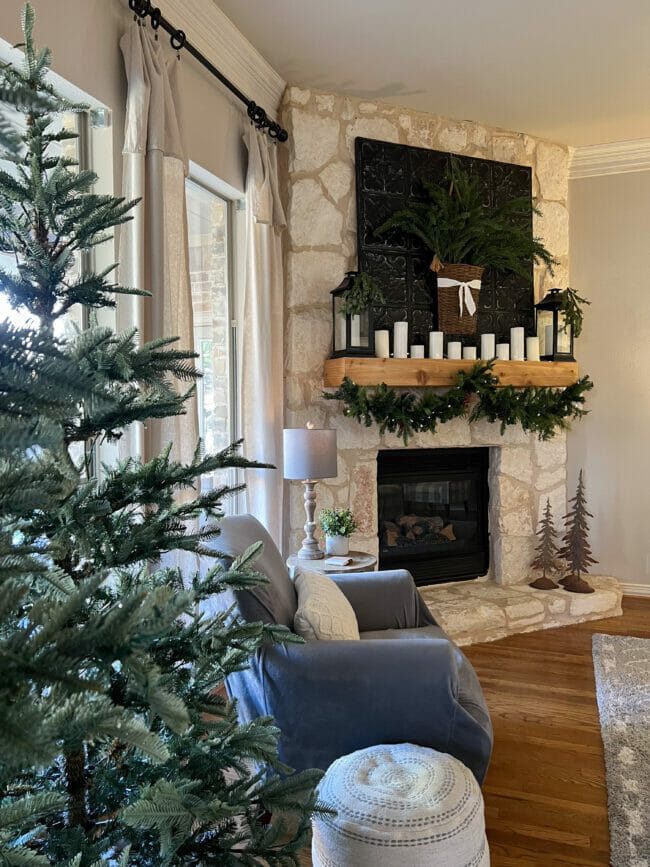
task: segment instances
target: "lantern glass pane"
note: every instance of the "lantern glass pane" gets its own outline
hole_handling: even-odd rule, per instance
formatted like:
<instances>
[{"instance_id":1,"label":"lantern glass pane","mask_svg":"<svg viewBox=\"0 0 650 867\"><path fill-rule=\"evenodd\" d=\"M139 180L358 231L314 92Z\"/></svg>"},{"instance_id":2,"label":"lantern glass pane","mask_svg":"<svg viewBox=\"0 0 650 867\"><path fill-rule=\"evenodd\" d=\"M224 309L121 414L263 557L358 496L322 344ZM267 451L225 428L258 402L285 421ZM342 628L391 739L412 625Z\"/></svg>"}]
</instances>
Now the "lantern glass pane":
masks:
<instances>
[{"instance_id":1,"label":"lantern glass pane","mask_svg":"<svg viewBox=\"0 0 650 867\"><path fill-rule=\"evenodd\" d=\"M351 347L358 348L369 348L369 319L368 312L365 311L360 314L351 317Z\"/></svg>"},{"instance_id":2,"label":"lantern glass pane","mask_svg":"<svg viewBox=\"0 0 650 867\"><path fill-rule=\"evenodd\" d=\"M557 352L568 354L571 352L571 328L566 321L565 314L562 312L558 312L558 325L557 348Z\"/></svg>"},{"instance_id":3,"label":"lantern glass pane","mask_svg":"<svg viewBox=\"0 0 650 867\"><path fill-rule=\"evenodd\" d=\"M553 354L553 314L551 310L538 310L537 315L537 335L539 339L541 356L549 355Z\"/></svg>"},{"instance_id":4,"label":"lantern glass pane","mask_svg":"<svg viewBox=\"0 0 650 867\"><path fill-rule=\"evenodd\" d=\"M346 349L346 317L343 313L343 306L344 300L343 296L334 296L334 345L335 351L342 351Z\"/></svg>"}]
</instances>

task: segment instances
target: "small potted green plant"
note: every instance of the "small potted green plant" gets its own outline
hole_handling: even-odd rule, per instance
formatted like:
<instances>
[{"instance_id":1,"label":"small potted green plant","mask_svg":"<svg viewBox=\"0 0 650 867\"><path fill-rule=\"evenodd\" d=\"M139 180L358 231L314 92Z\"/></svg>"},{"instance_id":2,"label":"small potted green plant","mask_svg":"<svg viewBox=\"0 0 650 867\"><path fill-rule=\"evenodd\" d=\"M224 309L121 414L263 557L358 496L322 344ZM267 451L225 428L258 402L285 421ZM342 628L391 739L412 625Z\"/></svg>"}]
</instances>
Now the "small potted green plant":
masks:
<instances>
[{"instance_id":1,"label":"small potted green plant","mask_svg":"<svg viewBox=\"0 0 650 867\"><path fill-rule=\"evenodd\" d=\"M326 552L330 555L347 555L349 551L349 537L358 529L353 513L348 509L334 509L323 509L319 516L319 524L325 535L326 541Z\"/></svg>"}]
</instances>

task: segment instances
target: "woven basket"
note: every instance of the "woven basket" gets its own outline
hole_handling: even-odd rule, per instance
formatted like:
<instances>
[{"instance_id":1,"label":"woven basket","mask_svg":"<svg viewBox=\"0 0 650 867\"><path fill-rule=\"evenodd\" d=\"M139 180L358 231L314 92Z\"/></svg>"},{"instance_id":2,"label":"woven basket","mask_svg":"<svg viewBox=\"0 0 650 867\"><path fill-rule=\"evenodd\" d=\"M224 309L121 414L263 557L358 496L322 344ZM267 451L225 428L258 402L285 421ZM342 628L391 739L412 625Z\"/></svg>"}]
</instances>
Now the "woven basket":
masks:
<instances>
[{"instance_id":1,"label":"woven basket","mask_svg":"<svg viewBox=\"0 0 650 867\"><path fill-rule=\"evenodd\" d=\"M471 317L463 305L463 316L460 315L459 295L457 287L438 287L438 329L446 333L455 334L474 334L477 330L478 306L480 289L470 289L471 293L477 308L476 312ZM469 282L473 280L481 280L484 269L483 267L463 264L441 264L437 270L437 278L446 278L463 282Z\"/></svg>"}]
</instances>

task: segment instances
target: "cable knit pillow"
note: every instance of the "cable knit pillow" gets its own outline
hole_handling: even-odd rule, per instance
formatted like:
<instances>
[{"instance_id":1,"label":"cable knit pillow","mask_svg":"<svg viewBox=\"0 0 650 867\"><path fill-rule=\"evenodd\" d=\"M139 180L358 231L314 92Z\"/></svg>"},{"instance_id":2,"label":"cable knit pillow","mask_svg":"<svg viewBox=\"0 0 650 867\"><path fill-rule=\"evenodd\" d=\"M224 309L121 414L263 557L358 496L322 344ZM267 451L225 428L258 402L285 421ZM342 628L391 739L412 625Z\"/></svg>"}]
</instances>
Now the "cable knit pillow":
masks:
<instances>
[{"instance_id":1,"label":"cable knit pillow","mask_svg":"<svg viewBox=\"0 0 650 867\"><path fill-rule=\"evenodd\" d=\"M298 601L298 606L294 618L294 628L296 633L308 640L359 640L360 636L356 616L350 603L334 581L321 573L301 570L295 579Z\"/></svg>"}]
</instances>

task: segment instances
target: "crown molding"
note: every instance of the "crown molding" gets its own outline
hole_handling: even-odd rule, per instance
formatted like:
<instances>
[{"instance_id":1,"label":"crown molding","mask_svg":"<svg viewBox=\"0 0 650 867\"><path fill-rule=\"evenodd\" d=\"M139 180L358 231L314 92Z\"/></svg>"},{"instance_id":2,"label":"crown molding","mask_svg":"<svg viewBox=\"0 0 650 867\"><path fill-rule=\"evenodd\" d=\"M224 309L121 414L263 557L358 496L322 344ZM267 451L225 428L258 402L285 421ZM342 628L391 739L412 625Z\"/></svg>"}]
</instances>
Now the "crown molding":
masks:
<instances>
[{"instance_id":1,"label":"crown molding","mask_svg":"<svg viewBox=\"0 0 650 867\"><path fill-rule=\"evenodd\" d=\"M162 14L176 27L184 30L189 41L249 98L259 104L275 121L286 84L284 80L235 26L213 0L165 0L160 3Z\"/></svg>"},{"instance_id":2,"label":"crown molding","mask_svg":"<svg viewBox=\"0 0 650 867\"><path fill-rule=\"evenodd\" d=\"M608 143L574 148L570 149L569 179L574 179L650 170L650 138Z\"/></svg>"}]
</instances>

